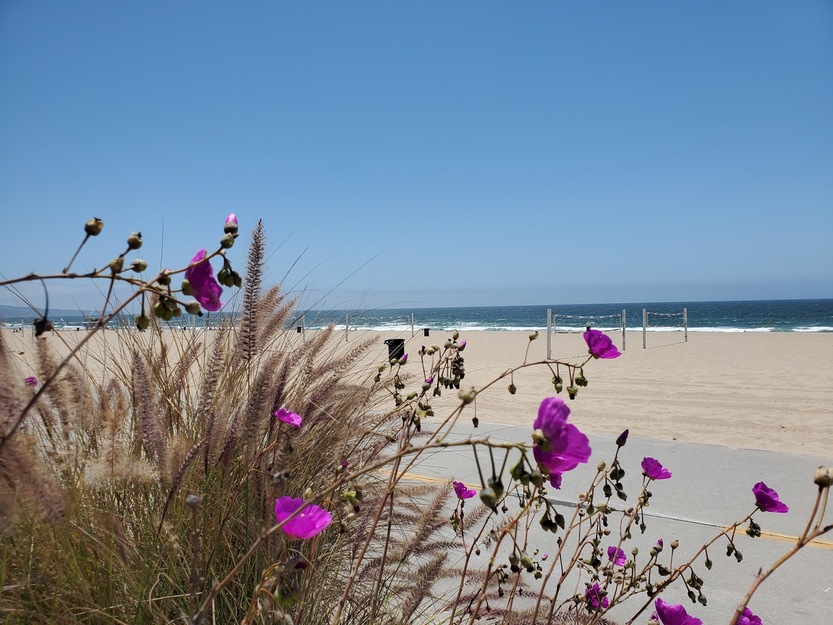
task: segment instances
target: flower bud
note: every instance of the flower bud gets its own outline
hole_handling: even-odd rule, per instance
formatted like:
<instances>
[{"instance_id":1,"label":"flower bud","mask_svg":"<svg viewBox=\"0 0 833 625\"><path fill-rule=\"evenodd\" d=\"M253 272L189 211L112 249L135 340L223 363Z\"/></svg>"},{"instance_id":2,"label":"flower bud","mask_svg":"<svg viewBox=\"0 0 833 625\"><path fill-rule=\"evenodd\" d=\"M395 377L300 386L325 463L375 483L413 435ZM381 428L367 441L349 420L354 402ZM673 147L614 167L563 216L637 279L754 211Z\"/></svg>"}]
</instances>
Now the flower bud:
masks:
<instances>
[{"instance_id":1,"label":"flower bud","mask_svg":"<svg viewBox=\"0 0 833 625\"><path fill-rule=\"evenodd\" d=\"M229 249L233 247L235 238L233 234L227 233L220 239L220 246L225 249Z\"/></svg>"},{"instance_id":2,"label":"flower bud","mask_svg":"<svg viewBox=\"0 0 833 625\"><path fill-rule=\"evenodd\" d=\"M238 221L235 213L231 213L226 219L224 227L224 232L227 234L237 234L238 230Z\"/></svg>"},{"instance_id":3,"label":"flower bud","mask_svg":"<svg viewBox=\"0 0 833 625\"><path fill-rule=\"evenodd\" d=\"M517 387L513 384L515 383L510 383L509 388L508 386L509 393L513 395L516 393L517 389Z\"/></svg>"},{"instance_id":4,"label":"flower bud","mask_svg":"<svg viewBox=\"0 0 833 625\"><path fill-rule=\"evenodd\" d=\"M543 446L547 444L548 441L542 429L538 428L533 431L532 435L532 439L535 444L543 448ZM541 449L545 452L547 450Z\"/></svg>"},{"instance_id":5,"label":"flower bud","mask_svg":"<svg viewBox=\"0 0 833 625\"><path fill-rule=\"evenodd\" d=\"M181 308L177 305L175 308L171 309L171 310L173 317L180 317L182 313Z\"/></svg>"},{"instance_id":6,"label":"flower bud","mask_svg":"<svg viewBox=\"0 0 833 625\"><path fill-rule=\"evenodd\" d=\"M567 389L568 395L570 399L575 399L576 395L577 395L578 389L576 386L568 386Z\"/></svg>"},{"instance_id":7,"label":"flower bud","mask_svg":"<svg viewBox=\"0 0 833 625\"><path fill-rule=\"evenodd\" d=\"M127 240L128 249L133 250L137 250L141 248L142 244L142 238L141 233L132 232L128 237Z\"/></svg>"},{"instance_id":8,"label":"flower bud","mask_svg":"<svg viewBox=\"0 0 833 625\"><path fill-rule=\"evenodd\" d=\"M679 546L679 541L677 540L673 540L670 544L671 549L677 549Z\"/></svg>"},{"instance_id":9,"label":"flower bud","mask_svg":"<svg viewBox=\"0 0 833 625\"><path fill-rule=\"evenodd\" d=\"M122 271L123 267L123 257L115 257L108 265L109 269L114 273L118 273Z\"/></svg>"},{"instance_id":10,"label":"flower bud","mask_svg":"<svg viewBox=\"0 0 833 625\"><path fill-rule=\"evenodd\" d=\"M188 279L183 279L181 287L181 291L183 295L188 296L193 296L194 294L193 287Z\"/></svg>"},{"instance_id":11,"label":"flower bud","mask_svg":"<svg viewBox=\"0 0 833 625\"><path fill-rule=\"evenodd\" d=\"M85 227L85 231L88 236L96 236L100 234L103 228L103 221L96 217L95 217L86 222Z\"/></svg>"},{"instance_id":12,"label":"flower bud","mask_svg":"<svg viewBox=\"0 0 833 625\"><path fill-rule=\"evenodd\" d=\"M458 394L458 396L462 401L466 405L471 403L475 400L476 392L473 388L467 391L461 389Z\"/></svg>"},{"instance_id":13,"label":"flower bud","mask_svg":"<svg viewBox=\"0 0 833 625\"><path fill-rule=\"evenodd\" d=\"M163 270L157 278L157 283L162 286L169 286L171 283L171 277L167 270Z\"/></svg>"},{"instance_id":14,"label":"flower bud","mask_svg":"<svg viewBox=\"0 0 833 625\"><path fill-rule=\"evenodd\" d=\"M484 505L494 510L496 507L498 499L495 491L491 488L482 488L480 492L479 496Z\"/></svg>"},{"instance_id":15,"label":"flower bud","mask_svg":"<svg viewBox=\"0 0 833 625\"><path fill-rule=\"evenodd\" d=\"M238 288L241 288L243 283L242 277L236 272L235 272L231 275L233 275L233 285Z\"/></svg>"},{"instance_id":16,"label":"flower bud","mask_svg":"<svg viewBox=\"0 0 833 625\"><path fill-rule=\"evenodd\" d=\"M627 428L617 437L616 442L617 447L623 447L626 443L628 438L629 432Z\"/></svg>"},{"instance_id":17,"label":"flower bud","mask_svg":"<svg viewBox=\"0 0 833 625\"><path fill-rule=\"evenodd\" d=\"M459 331L455 330L452 335L452 339L456 341L459 337Z\"/></svg>"},{"instance_id":18,"label":"flower bud","mask_svg":"<svg viewBox=\"0 0 833 625\"><path fill-rule=\"evenodd\" d=\"M600 472L604 471L606 468L606 464L604 460L603 460L599 462L597 466L597 470Z\"/></svg>"},{"instance_id":19,"label":"flower bud","mask_svg":"<svg viewBox=\"0 0 833 625\"><path fill-rule=\"evenodd\" d=\"M201 307L198 301L192 301L185 304L185 308L186 312L192 315L201 315Z\"/></svg>"},{"instance_id":20,"label":"flower bud","mask_svg":"<svg viewBox=\"0 0 833 625\"><path fill-rule=\"evenodd\" d=\"M530 342L531 341L536 340L538 337L538 331L536 331L534 332L529 334L528 338Z\"/></svg>"},{"instance_id":21,"label":"flower bud","mask_svg":"<svg viewBox=\"0 0 833 625\"><path fill-rule=\"evenodd\" d=\"M148 266L146 260L139 258L141 259L136 259L132 262L131 267L132 271L139 273L144 272Z\"/></svg>"},{"instance_id":22,"label":"flower bud","mask_svg":"<svg viewBox=\"0 0 833 625\"><path fill-rule=\"evenodd\" d=\"M821 487L830 487L833 483L833 467L826 467L820 466L816 471L814 477L814 484L815 484Z\"/></svg>"},{"instance_id":23,"label":"flower bud","mask_svg":"<svg viewBox=\"0 0 833 625\"><path fill-rule=\"evenodd\" d=\"M141 314L136 316L134 320L136 328L141 331L145 330L149 327L150 323L150 318L143 314Z\"/></svg>"}]
</instances>

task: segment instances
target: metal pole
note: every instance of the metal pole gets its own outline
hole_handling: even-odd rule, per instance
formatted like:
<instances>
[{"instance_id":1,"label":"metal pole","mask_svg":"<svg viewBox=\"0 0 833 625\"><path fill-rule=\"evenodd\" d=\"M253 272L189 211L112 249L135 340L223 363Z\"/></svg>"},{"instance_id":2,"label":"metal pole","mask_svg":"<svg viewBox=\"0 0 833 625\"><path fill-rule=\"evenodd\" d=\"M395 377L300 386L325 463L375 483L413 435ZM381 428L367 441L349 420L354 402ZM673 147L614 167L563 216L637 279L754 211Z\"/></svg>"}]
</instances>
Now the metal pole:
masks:
<instances>
[{"instance_id":1,"label":"metal pole","mask_svg":"<svg viewBox=\"0 0 833 625\"><path fill-rule=\"evenodd\" d=\"M347 312L345 310L345 342L349 342L349 316Z\"/></svg>"},{"instance_id":2,"label":"metal pole","mask_svg":"<svg viewBox=\"0 0 833 625\"><path fill-rule=\"evenodd\" d=\"M687 342L688 318L687 320L687 307L684 307L683 311L683 315L684 331L685 342Z\"/></svg>"},{"instance_id":3,"label":"metal pole","mask_svg":"<svg viewBox=\"0 0 833 625\"><path fill-rule=\"evenodd\" d=\"M552 311L549 307L547 310L547 360L551 360L551 341L552 319Z\"/></svg>"},{"instance_id":4,"label":"metal pole","mask_svg":"<svg viewBox=\"0 0 833 625\"><path fill-rule=\"evenodd\" d=\"M643 349L646 349L647 321L647 309L643 307Z\"/></svg>"},{"instance_id":5,"label":"metal pole","mask_svg":"<svg viewBox=\"0 0 833 625\"><path fill-rule=\"evenodd\" d=\"M412 339L415 335L414 326L414 313L412 313L410 315L411 319L411 323Z\"/></svg>"},{"instance_id":6,"label":"metal pole","mask_svg":"<svg viewBox=\"0 0 833 625\"><path fill-rule=\"evenodd\" d=\"M305 342L305 315L302 315L301 319L302 335L302 342L306 343Z\"/></svg>"},{"instance_id":7,"label":"metal pole","mask_svg":"<svg viewBox=\"0 0 833 625\"><path fill-rule=\"evenodd\" d=\"M625 351L626 347L626 338L627 316L627 310L622 308L621 324L622 322L622 350Z\"/></svg>"}]
</instances>

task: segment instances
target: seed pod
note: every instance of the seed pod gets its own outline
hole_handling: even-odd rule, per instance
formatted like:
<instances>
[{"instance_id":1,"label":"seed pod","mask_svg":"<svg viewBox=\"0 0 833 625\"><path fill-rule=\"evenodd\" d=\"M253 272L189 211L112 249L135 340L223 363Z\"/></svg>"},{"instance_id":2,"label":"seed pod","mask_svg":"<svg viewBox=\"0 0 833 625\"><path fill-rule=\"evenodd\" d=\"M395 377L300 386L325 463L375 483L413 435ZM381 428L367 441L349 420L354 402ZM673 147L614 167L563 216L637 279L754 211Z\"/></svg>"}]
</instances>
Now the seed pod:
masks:
<instances>
[{"instance_id":1,"label":"seed pod","mask_svg":"<svg viewBox=\"0 0 833 625\"><path fill-rule=\"evenodd\" d=\"M100 234L103 228L103 221L99 218L95 217L86 222L84 229L87 235L92 236L96 236Z\"/></svg>"},{"instance_id":2,"label":"seed pod","mask_svg":"<svg viewBox=\"0 0 833 625\"><path fill-rule=\"evenodd\" d=\"M235 239L234 235L230 233L226 233L220 240L220 246L225 249L230 249L234 244Z\"/></svg>"},{"instance_id":3,"label":"seed pod","mask_svg":"<svg viewBox=\"0 0 833 625\"><path fill-rule=\"evenodd\" d=\"M141 233L133 232L128 236L127 241L128 248L131 250L137 250L141 248L142 244L142 238Z\"/></svg>"}]
</instances>

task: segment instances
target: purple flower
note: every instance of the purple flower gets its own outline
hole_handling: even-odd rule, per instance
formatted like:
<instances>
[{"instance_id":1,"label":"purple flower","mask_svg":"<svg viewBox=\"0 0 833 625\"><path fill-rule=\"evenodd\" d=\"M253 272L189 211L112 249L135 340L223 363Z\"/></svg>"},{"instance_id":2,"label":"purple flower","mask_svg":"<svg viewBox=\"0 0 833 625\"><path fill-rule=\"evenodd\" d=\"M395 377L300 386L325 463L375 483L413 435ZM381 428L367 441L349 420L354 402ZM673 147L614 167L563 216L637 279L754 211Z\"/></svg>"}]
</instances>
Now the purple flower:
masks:
<instances>
[{"instance_id":1,"label":"purple flower","mask_svg":"<svg viewBox=\"0 0 833 625\"><path fill-rule=\"evenodd\" d=\"M190 283L193 289L194 295L197 300L204 309L208 311L218 311L224 305L219 299L222 294L222 288L217 282L214 277L212 266L208 261L202 261L206 256L206 249L200 249L191 261L191 264L185 272L185 277Z\"/></svg>"},{"instance_id":2,"label":"purple flower","mask_svg":"<svg viewBox=\"0 0 833 625\"><path fill-rule=\"evenodd\" d=\"M570 410L560 398L552 397L543 400L539 408L538 415L533 425L534 429L543 436L544 441L534 446L533 453L535 459L542 471L548 475L553 476L576 468L578 464L587 462L591 454L591 450L587 436L580 432L575 425L566 423ZM556 480L560 486L560 474Z\"/></svg>"},{"instance_id":3,"label":"purple flower","mask_svg":"<svg viewBox=\"0 0 833 625\"><path fill-rule=\"evenodd\" d=\"M659 461L651 457L645 457L642 462L641 466L646 476L654 480L662 480L671 478L672 474L669 470L663 467Z\"/></svg>"},{"instance_id":4,"label":"purple flower","mask_svg":"<svg viewBox=\"0 0 833 625\"><path fill-rule=\"evenodd\" d=\"M399 363L400 365L404 365L407 363L408 357L408 353L404 353L402 357L400 358Z\"/></svg>"},{"instance_id":5,"label":"purple flower","mask_svg":"<svg viewBox=\"0 0 833 625\"><path fill-rule=\"evenodd\" d=\"M289 521L284 524L281 528L286 535L292 538L307 539L314 537L331 524L332 518L329 512L312 503L304 507L302 511ZM276 499L275 504L275 514L278 523L283 522L306 503L303 499L284 496Z\"/></svg>"},{"instance_id":6,"label":"purple flower","mask_svg":"<svg viewBox=\"0 0 833 625\"><path fill-rule=\"evenodd\" d=\"M585 594L589 610L594 612L600 609L606 609L609 604L608 597L604 596L598 582L594 582L593 586L588 586Z\"/></svg>"},{"instance_id":7,"label":"purple flower","mask_svg":"<svg viewBox=\"0 0 833 625\"><path fill-rule=\"evenodd\" d=\"M456 481L452 482L456 494L458 498L462 500L467 499L474 497L478 493L474 490L468 489L464 483Z\"/></svg>"},{"instance_id":8,"label":"purple flower","mask_svg":"<svg viewBox=\"0 0 833 625\"><path fill-rule=\"evenodd\" d=\"M702 620L689 616L682 605L671 605L667 603L660 598L657 598L655 605L660 622L664 625L702 625Z\"/></svg>"},{"instance_id":9,"label":"purple flower","mask_svg":"<svg viewBox=\"0 0 833 625\"><path fill-rule=\"evenodd\" d=\"M458 345L458 351L462 351L465 349L467 342L466 344L466 340L461 340L459 344Z\"/></svg>"},{"instance_id":10,"label":"purple flower","mask_svg":"<svg viewBox=\"0 0 833 625\"><path fill-rule=\"evenodd\" d=\"M277 419L292 426L296 428L300 428L303 420L301 416L295 413L290 412L284 408L281 408L275 412L274 415Z\"/></svg>"},{"instance_id":11,"label":"purple flower","mask_svg":"<svg viewBox=\"0 0 833 625\"><path fill-rule=\"evenodd\" d=\"M225 221L225 224L231 224L238 225L238 221L235 213L230 213L232 214L229 214Z\"/></svg>"},{"instance_id":12,"label":"purple flower","mask_svg":"<svg viewBox=\"0 0 833 625\"><path fill-rule=\"evenodd\" d=\"M626 561L626 556L623 550L615 546L608 546L607 553L610 561L611 561L617 566L621 567L625 565Z\"/></svg>"},{"instance_id":13,"label":"purple flower","mask_svg":"<svg viewBox=\"0 0 833 625\"><path fill-rule=\"evenodd\" d=\"M434 380L433 376L428 376L430 377L425 378L425 383L430 385L431 384L432 384Z\"/></svg>"},{"instance_id":14,"label":"purple flower","mask_svg":"<svg viewBox=\"0 0 833 625\"><path fill-rule=\"evenodd\" d=\"M589 349L589 353L595 358L612 359L622 355L613 343L611 339L601 331L589 329L583 335Z\"/></svg>"},{"instance_id":15,"label":"purple flower","mask_svg":"<svg viewBox=\"0 0 833 625\"><path fill-rule=\"evenodd\" d=\"M549 481L550 485L555 489L559 489L560 490L562 483L563 474L558 472L550 473Z\"/></svg>"},{"instance_id":16,"label":"purple flower","mask_svg":"<svg viewBox=\"0 0 833 625\"><path fill-rule=\"evenodd\" d=\"M30 387L34 387L38 386L39 382L38 378L35 376L29 376L25 378L24 379L24 383L25 385Z\"/></svg>"},{"instance_id":17,"label":"purple flower","mask_svg":"<svg viewBox=\"0 0 833 625\"><path fill-rule=\"evenodd\" d=\"M753 487L752 491L755 497L757 507L764 512L785 513L789 510L788 506L779 500L779 496L776 491L766 486L765 482L759 482Z\"/></svg>"},{"instance_id":18,"label":"purple flower","mask_svg":"<svg viewBox=\"0 0 833 625\"><path fill-rule=\"evenodd\" d=\"M737 622L737 625L763 625L761 618L756 615L747 607L746 607Z\"/></svg>"},{"instance_id":19,"label":"purple flower","mask_svg":"<svg viewBox=\"0 0 833 625\"><path fill-rule=\"evenodd\" d=\"M660 550L663 548L664 544L663 539L661 538L659 538L656 545Z\"/></svg>"}]
</instances>

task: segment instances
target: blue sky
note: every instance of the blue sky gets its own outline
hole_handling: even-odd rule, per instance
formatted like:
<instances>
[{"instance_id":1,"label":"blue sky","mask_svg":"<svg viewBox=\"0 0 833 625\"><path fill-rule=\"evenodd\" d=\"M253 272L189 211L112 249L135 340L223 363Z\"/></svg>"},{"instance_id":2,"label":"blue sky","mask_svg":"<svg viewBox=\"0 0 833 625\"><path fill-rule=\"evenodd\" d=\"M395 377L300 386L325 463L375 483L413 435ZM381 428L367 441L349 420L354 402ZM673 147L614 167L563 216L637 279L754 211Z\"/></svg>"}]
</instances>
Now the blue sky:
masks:
<instances>
[{"instance_id":1,"label":"blue sky","mask_svg":"<svg viewBox=\"0 0 833 625\"><path fill-rule=\"evenodd\" d=\"M142 231L150 268L184 266L200 247L215 247L227 213L238 213L243 237L263 217L269 242L268 279L298 294L304 306L342 308L833 297L833 3L820 1L582 2L143 2L3 0L0 4L0 206L5 224L0 266L3 276L60 271L76 247L88 217L102 217L106 230L79 255L78 271L100 266L120 252L130 231ZM50 286L54 306L85 307L101 299L90 285L64 282ZM229 255L242 269L246 246L238 244ZM9 292L0 292L0 303L15 303Z\"/></svg>"}]
</instances>

